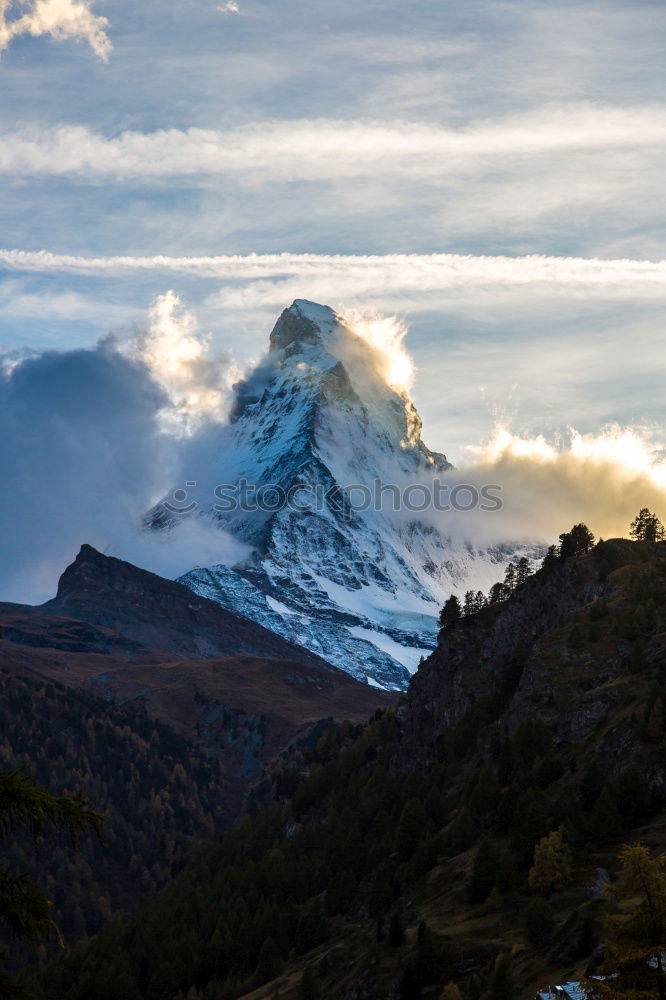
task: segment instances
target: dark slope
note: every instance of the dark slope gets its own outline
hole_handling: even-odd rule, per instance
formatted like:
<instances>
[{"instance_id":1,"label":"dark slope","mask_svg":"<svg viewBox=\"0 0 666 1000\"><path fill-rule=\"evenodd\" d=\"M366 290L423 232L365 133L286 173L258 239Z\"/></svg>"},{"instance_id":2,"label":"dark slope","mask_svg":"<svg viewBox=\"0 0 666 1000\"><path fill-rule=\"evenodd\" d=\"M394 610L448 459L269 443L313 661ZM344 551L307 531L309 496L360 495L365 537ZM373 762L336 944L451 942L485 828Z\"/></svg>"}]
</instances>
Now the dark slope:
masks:
<instances>
[{"instance_id":1,"label":"dark slope","mask_svg":"<svg viewBox=\"0 0 666 1000\"><path fill-rule=\"evenodd\" d=\"M632 675L637 662L658 672L666 667L666 590L666 545L646 546L618 538L600 544L588 555L558 562L548 575L543 570L514 592L510 601L486 608L441 637L439 647L416 674L399 715L403 728L401 757L403 761L426 767L438 754L438 737L444 726L455 724L476 706L484 705L485 718L498 721L504 730L510 731L529 718L539 718L553 726L554 744L561 749L597 734L596 751L609 754L608 765L617 763L619 753L626 764L622 735L602 734L597 724L632 697Z\"/></svg>"},{"instance_id":2,"label":"dark slope","mask_svg":"<svg viewBox=\"0 0 666 1000\"><path fill-rule=\"evenodd\" d=\"M206 1000L230 997L297 999L304 968L311 966L322 997L345 1000L437 997L448 980L457 980L466 1000L475 1000L490 987L496 955L507 955L515 983L509 995L529 998L538 985L577 978L592 961L602 930L597 868L613 869L621 844L640 839L661 850L666 847L664 767L666 740L666 546L612 541L531 578L506 601L476 615L442 638L439 649L422 665L397 713L387 712L360 731L331 732L312 749L295 753L274 780L276 807L256 817L185 871L146 912L141 925L108 929L80 955L51 968L42 995L48 999L125 996L167 1000L195 985ZM573 862L573 876L550 898L530 889L528 878L538 840L561 828Z\"/></svg>"},{"instance_id":3,"label":"dark slope","mask_svg":"<svg viewBox=\"0 0 666 1000\"><path fill-rule=\"evenodd\" d=\"M253 622L223 608L217 603L195 595L186 587L118 559L104 555L88 545L83 545L76 559L61 576L56 597L39 607L41 612L78 619L114 630L120 635L145 647L161 650L181 656L206 658L242 654L298 660L325 668L330 666L324 660Z\"/></svg>"},{"instance_id":4,"label":"dark slope","mask_svg":"<svg viewBox=\"0 0 666 1000\"><path fill-rule=\"evenodd\" d=\"M83 787L96 807L109 815L106 848L87 840L78 858L64 840L36 851L29 839L13 842L6 858L55 893L55 911L69 942L96 931L110 915L131 914L170 878L195 842L212 838L238 821L249 789L277 754L349 719L359 723L395 699L360 683L314 655L192 593L185 588L84 546L75 563L62 574L57 598L40 607L0 604L0 754L3 768L24 768L41 784L58 794ZM14 963L26 958L22 950Z\"/></svg>"},{"instance_id":5,"label":"dark slope","mask_svg":"<svg viewBox=\"0 0 666 1000\"><path fill-rule=\"evenodd\" d=\"M234 821L236 801L222 765L171 728L148 716L140 702L122 709L92 694L49 681L11 673L6 666L0 668L0 742L3 769L26 768L39 785L58 795L82 789L107 817L103 844L94 837L81 838L80 853L73 852L67 835L34 844L29 834L15 834L3 844L3 863L9 862L47 888L54 915L68 944L96 932L111 914L129 915L166 883L181 866L195 843L218 835ZM15 966L30 959L30 952L4 939L4 926L0 931ZM53 955L59 951L54 940L44 951Z\"/></svg>"},{"instance_id":6,"label":"dark slope","mask_svg":"<svg viewBox=\"0 0 666 1000\"><path fill-rule=\"evenodd\" d=\"M119 704L140 703L155 717L198 744L224 764L228 777L245 786L273 754L281 752L297 734L321 719L364 721L379 707L394 703L393 696L361 684L315 655L175 583L83 546L75 562L62 573L56 598L39 607L0 604L0 664L16 674L46 678L89 690Z\"/></svg>"}]
</instances>

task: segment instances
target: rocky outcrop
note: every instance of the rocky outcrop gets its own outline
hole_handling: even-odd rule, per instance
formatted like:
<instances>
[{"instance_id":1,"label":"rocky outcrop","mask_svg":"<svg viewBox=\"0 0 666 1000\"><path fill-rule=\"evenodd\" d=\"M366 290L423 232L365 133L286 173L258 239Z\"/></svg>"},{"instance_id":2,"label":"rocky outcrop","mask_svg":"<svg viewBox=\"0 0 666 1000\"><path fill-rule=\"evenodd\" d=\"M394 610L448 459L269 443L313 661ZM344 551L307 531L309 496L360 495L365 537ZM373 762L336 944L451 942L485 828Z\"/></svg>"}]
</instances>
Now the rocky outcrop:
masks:
<instances>
[{"instance_id":1,"label":"rocky outcrop","mask_svg":"<svg viewBox=\"0 0 666 1000\"><path fill-rule=\"evenodd\" d=\"M493 732L509 733L523 721L537 717L553 722L555 746L566 746L586 739L626 704L627 692L618 679L628 677L633 644L611 628L634 613L636 600L628 585L636 572L646 572L644 555L634 543L616 539L600 545L587 555L562 561L550 573L538 572L512 594L509 600L487 608L441 634L437 650L421 665L398 712L402 735L401 758L403 766L429 766L437 758L437 738L446 726L455 725L480 699L485 702L484 719L494 727ZM620 753L625 738L620 728L602 737ZM661 566L666 566L666 548L655 547L651 555Z\"/></svg>"},{"instance_id":2,"label":"rocky outcrop","mask_svg":"<svg viewBox=\"0 0 666 1000\"><path fill-rule=\"evenodd\" d=\"M83 545L76 559L61 576L56 597L41 606L40 611L77 619L110 629L146 648L157 649L183 656L207 658L232 654L278 657L315 664L325 669L333 669L324 659L274 634L260 625L222 607L218 603L193 594L188 588L115 558L104 555L89 545Z\"/></svg>"}]
</instances>

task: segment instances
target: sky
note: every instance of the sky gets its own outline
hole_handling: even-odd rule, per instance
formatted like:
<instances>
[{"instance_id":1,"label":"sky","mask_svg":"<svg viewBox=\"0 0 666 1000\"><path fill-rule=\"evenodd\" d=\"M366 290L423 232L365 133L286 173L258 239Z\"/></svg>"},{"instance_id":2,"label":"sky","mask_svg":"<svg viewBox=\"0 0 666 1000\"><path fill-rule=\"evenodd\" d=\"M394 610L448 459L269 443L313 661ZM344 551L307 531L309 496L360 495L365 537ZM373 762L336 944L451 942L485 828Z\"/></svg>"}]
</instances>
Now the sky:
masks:
<instances>
[{"instance_id":1,"label":"sky","mask_svg":"<svg viewBox=\"0 0 666 1000\"><path fill-rule=\"evenodd\" d=\"M572 428L615 461L661 466L666 427L664 311L666 279L663 245L666 216L666 108L664 104L666 12L663 2L438 2L251 0L0 0L0 353L6 373L0 392L5 426L8 499L20 494L24 512L49 490L68 496L74 531L93 531L98 518L62 488L91 467L90 452L72 442L82 427L101 436L95 455L118 454L130 434L160 465L146 470L145 453L136 450L118 485L134 505L161 487L180 460L163 456L165 406L187 427L203 398L206 419L222 420L232 378L262 354L276 316L296 297L328 303L343 314L396 316L415 369L411 392L424 421L424 440L459 464L492 452L498 441L534 442L571 453ZM63 413L62 383L81 389L68 365L92 368L107 386L109 411L137 421L136 428L103 422L91 388L76 415ZM173 384L153 348L175 349L193 362L185 374L202 382L195 392ZM129 466L143 476L141 490L131 488ZM21 442L34 447L28 473ZM4 563L23 557L23 550L10 549ZM86 495L112 488L101 480Z\"/></svg>"}]
</instances>

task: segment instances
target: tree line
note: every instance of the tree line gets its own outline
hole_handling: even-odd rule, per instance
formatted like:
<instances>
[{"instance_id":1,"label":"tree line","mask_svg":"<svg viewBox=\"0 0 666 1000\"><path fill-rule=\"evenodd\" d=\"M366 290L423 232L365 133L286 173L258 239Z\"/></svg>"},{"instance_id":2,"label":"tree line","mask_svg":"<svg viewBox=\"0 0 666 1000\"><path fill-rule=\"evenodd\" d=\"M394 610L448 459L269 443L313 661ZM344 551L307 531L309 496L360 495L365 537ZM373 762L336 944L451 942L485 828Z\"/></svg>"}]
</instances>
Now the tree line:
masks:
<instances>
[{"instance_id":1,"label":"tree line","mask_svg":"<svg viewBox=\"0 0 666 1000\"><path fill-rule=\"evenodd\" d=\"M535 573L532 562L524 555L516 563L510 562L506 569L503 581L494 583L486 596L481 590L465 592L462 603L457 595L451 595L444 604L439 614L438 623L440 630L453 629L463 619L472 617L486 608L505 601ZM549 573L559 564L567 559L588 553L595 545L595 536L586 524L581 522L573 526L570 531L559 535L559 544L550 545L539 568L545 573ZM666 530L658 517L647 508L642 508L629 526L630 537L636 541L652 544L666 540Z\"/></svg>"}]
</instances>

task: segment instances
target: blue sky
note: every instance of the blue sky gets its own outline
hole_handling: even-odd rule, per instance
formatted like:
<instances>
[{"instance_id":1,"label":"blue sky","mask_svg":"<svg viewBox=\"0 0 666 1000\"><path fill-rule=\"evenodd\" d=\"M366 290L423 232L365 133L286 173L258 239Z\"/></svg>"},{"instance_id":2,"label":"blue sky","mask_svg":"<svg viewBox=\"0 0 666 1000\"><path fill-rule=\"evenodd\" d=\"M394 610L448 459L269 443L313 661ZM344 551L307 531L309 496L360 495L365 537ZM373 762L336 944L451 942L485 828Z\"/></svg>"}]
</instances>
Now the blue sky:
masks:
<instances>
[{"instance_id":1,"label":"blue sky","mask_svg":"<svg viewBox=\"0 0 666 1000\"><path fill-rule=\"evenodd\" d=\"M416 365L413 396L424 418L426 442L457 460L491 433L498 419L522 438L562 433L567 426L598 436L609 423L650 430L657 460L666 424L663 384L666 265L662 263L666 212L665 6L660 2L373 2L166 0L0 0L0 350L9 365L26 354L91 347L111 333L121 343L148 326L152 302L172 288L192 315L191 328L207 335L210 363L243 366L263 353L274 317L295 297L311 298L339 309L399 315L408 329L405 342Z\"/></svg>"},{"instance_id":2,"label":"blue sky","mask_svg":"<svg viewBox=\"0 0 666 1000\"><path fill-rule=\"evenodd\" d=\"M102 30L111 48L98 55L96 39L20 34L7 44L1 58L0 229L4 248L88 257L273 253L530 255L661 260L664 231L666 115L658 97L663 90L666 11L661 3L339 3L239 0L237 11L215 2L28 0L61 11L63 24L73 5L109 22ZM598 421L664 420L662 394L655 386L655 362L662 360L663 279L644 288L621 275L607 287L610 295L565 281L525 288L506 273L490 286L471 278L451 295L448 287L365 289L332 273L329 281L297 280L273 293L236 278L248 291L239 310L218 293L230 284L223 279L160 272L82 275L7 267L0 282L0 343L4 348L84 345L144 320L153 298L173 285L211 333L244 360L261 352L271 321L292 292L343 308L351 303L400 313L411 327L407 342L420 372L413 390L436 446L455 451L488 430L488 408L511 413L521 429L557 427L572 421L590 431ZM570 374L557 372L543 413L533 396L544 346L557 338L572 353ZM638 404L615 387L618 351L629 387L646 374L634 346L656 352ZM456 386L451 410L439 397L442 380ZM4 15L8 23L26 9L10 2ZM493 371L478 358L487 344ZM639 334L620 343L633 321ZM502 355L515 375L507 384Z\"/></svg>"}]
</instances>

